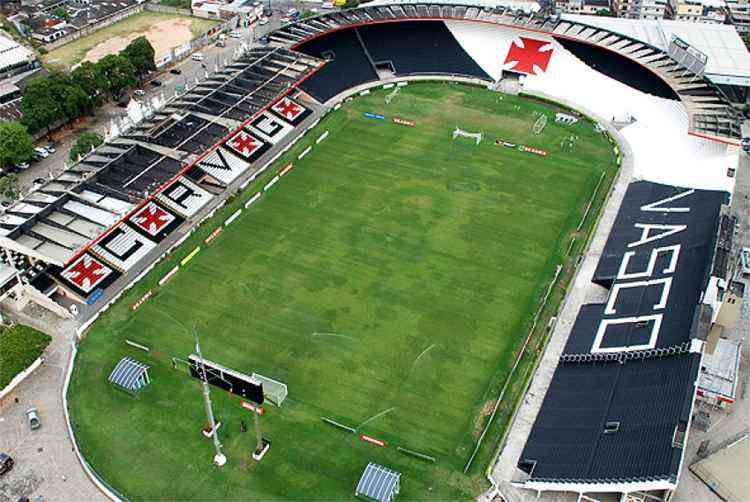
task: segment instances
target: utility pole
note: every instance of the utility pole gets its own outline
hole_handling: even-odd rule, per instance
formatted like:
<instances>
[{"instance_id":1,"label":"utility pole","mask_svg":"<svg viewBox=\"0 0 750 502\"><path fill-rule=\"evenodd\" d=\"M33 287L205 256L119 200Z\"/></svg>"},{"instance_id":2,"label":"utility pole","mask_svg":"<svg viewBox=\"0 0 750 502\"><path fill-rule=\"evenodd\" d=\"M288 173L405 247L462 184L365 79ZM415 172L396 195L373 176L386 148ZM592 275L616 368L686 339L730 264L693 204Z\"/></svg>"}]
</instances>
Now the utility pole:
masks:
<instances>
[{"instance_id":1,"label":"utility pole","mask_svg":"<svg viewBox=\"0 0 750 502\"><path fill-rule=\"evenodd\" d=\"M214 463L219 466L223 466L226 462L226 457L222 452L222 446L218 438L218 433L212 409L212 405L210 397L210 389L207 380L205 365L200 346L197 332L194 332L196 344L196 352L200 360L204 402L205 410L211 431L211 434L216 453L214 457Z\"/></svg>"}]
</instances>

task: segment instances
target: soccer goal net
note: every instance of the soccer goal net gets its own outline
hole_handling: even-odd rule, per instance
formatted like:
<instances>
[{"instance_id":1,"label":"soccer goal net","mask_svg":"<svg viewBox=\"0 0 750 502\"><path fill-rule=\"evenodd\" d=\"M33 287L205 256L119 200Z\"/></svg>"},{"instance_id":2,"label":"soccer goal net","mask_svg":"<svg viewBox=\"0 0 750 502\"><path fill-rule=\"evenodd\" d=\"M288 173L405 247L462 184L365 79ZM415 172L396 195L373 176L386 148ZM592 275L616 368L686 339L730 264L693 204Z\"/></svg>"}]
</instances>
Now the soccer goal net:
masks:
<instances>
[{"instance_id":1,"label":"soccer goal net","mask_svg":"<svg viewBox=\"0 0 750 502\"><path fill-rule=\"evenodd\" d=\"M255 373L253 373L252 377L260 381L263 387L264 397L266 398L279 408L280 408L288 393L287 385L265 376Z\"/></svg>"},{"instance_id":2,"label":"soccer goal net","mask_svg":"<svg viewBox=\"0 0 750 502\"><path fill-rule=\"evenodd\" d=\"M477 145L479 145L483 138L483 132L472 133L468 132L456 127L452 134L452 137L454 140L459 137L464 137L474 139Z\"/></svg>"},{"instance_id":3,"label":"soccer goal net","mask_svg":"<svg viewBox=\"0 0 750 502\"><path fill-rule=\"evenodd\" d=\"M391 103L394 98L398 95L400 91L400 87L395 87L394 90L385 96L385 104L387 105Z\"/></svg>"},{"instance_id":4,"label":"soccer goal net","mask_svg":"<svg viewBox=\"0 0 750 502\"><path fill-rule=\"evenodd\" d=\"M546 127L548 118L546 114L540 114L533 126L532 129L533 134L540 135Z\"/></svg>"}]
</instances>

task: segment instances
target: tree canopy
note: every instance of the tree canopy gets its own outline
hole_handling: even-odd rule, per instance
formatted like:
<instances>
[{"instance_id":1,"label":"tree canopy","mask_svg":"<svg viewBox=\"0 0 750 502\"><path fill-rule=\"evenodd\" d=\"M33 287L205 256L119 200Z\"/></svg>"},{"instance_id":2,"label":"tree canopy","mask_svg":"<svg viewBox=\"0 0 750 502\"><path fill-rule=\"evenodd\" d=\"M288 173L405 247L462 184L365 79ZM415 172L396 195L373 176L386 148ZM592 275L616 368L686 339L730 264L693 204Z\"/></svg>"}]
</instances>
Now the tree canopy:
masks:
<instances>
[{"instance_id":1,"label":"tree canopy","mask_svg":"<svg viewBox=\"0 0 750 502\"><path fill-rule=\"evenodd\" d=\"M131 42L120 54L128 59L135 69L138 76L141 77L147 73L156 69L155 62L155 50L151 44L145 36L140 36Z\"/></svg>"},{"instance_id":2,"label":"tree canopy","mask_svg":"<svg viewBox=\"0 0 750 502\"><path fill-rule=\"evenodd\" d=\"M28 161L34 153L32 138L25 127L17 121L7 121L5 122L0 122L0 166L3 167Z\"/></svg>"},{"instance_id":3,"label":"tree canopy","mask_svg":"<svg viewBox=\"0 0 750 502\"><path fill-rule=\"evenodd\" d=\"M94 148L98 146L103 142L103 138L99 135L95 133L88 133L88 132L80 135L75 145L71 149L69 155L70 160L75 161L77 160L79 155L83 155L89 152L94 146Z\"/></svg>"}]
</instances>

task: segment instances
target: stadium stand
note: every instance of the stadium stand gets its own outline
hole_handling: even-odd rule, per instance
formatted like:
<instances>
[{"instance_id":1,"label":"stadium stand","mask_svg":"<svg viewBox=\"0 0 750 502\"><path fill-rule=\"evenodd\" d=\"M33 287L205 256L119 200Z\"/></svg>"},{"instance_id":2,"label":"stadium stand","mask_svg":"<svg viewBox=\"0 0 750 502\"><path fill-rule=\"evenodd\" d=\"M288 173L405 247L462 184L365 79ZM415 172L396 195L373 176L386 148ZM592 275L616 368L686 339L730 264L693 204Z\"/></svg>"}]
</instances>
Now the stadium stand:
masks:
<instances>
[{"instance_id":1,"label":"stadium stand","mask_svg":"<svg viewBox=\"0 0 750 502\"><path fill-rule=\"evenodd\" d=\"M367 25L357 28L366 48L375 63L387 62L392 64L396 75L402 76L420 74L453 74L490 80L490 78L482 69L463 49L452 35L443 22L435 21L413 21L397 23Z\"/></svg>"},{"instance_id":2,"label":"stadium stand","mask_svg":"<svg viewBox=\"0 0 750 502\"><path fill-rule=\"evenodd\" d=\"M321 102L325 102L334 96L348 89L370 81L378 80L378 76L361 43L354 30L345 30L335 32L313 39L296 49L308 55L328 60L327 64L319 71L308 79L301 87Z\"/></svg>"},{"instance_id":3,"label":"stadium stand","mask_svg":"<svg viewBox=\"0 0 750 502\"><path fill-rule=\"evenodd\" d=\"M398 21L426 20L433 21L442 19L464 50L494 79L499 79L502 61L497 55L508 41L489 40L481 35L483 27L505 31L505 40L522 34L578 41L608 50L612 58L619 61L628 60L641 66L651 72L675 92L687 113L690 131L713 137L736 139L740 137L740 117L717 86L686 68L658 48L623 34L614 32L604 27L595 27L577 21L520 12L509 7L481 8L476 6L442 3L394 3L382 5L367 5L360 8L327 13L284 26L270 35L271 44L279 47L304 48L306 44L332 30ZM645 79L640 71L634 83L637 87ZM479 37L471 37L472 30L481 33ZM659 92L653 86L645 92ZM349 35L352 44L357 37ZM472 38L480 45L472 45ZM368 78L360 78L361 83Z\"/></svg>"},{"instance_id":4,"label":"stadium stand","mask_svg":"<svg viewBox=\"0 0 750 502\"><path fill-rule=\"evenodd\" d=\"M201 185L206 173L196 184L182 176L196 170L194 158L217 146L231 131L240 129L244 122L272 105L295 84L316 70L323 61L281 48L251 49L238 60L116 137L109 138L104 144L18 202L6 209L0 217L0 244L6 251L0 259L20 271L24 284L46 294L61 286L72 297L82 302L88 301L147 255L159 241L206 204L226 183ZM231 180L250 167L250 163L226 153L236 171ZM273 122L288 132L299 122L287 123L276 117ZM300 105L286 105L283 109L299 107L298 117L305 117L309 112Z\"/></svg>"},{"instance_id":5,"label":"stadium stand","mask_svg":"<svg viewBox=\"0 0 750 502\"><path fill-rule=\"evenodd\" d=\"M688 433L703 345L696 342L707 334L700 332L699 305L709 279L721 208L728 200L727 192L682 188L643 181L630 183L592 280L610 290L607 303L582 306L517 466L527 475L515 485L540 490L581 491L605 491L669 490L675 488L682 464L685 437Z\"/></svg>"}]
</instances>

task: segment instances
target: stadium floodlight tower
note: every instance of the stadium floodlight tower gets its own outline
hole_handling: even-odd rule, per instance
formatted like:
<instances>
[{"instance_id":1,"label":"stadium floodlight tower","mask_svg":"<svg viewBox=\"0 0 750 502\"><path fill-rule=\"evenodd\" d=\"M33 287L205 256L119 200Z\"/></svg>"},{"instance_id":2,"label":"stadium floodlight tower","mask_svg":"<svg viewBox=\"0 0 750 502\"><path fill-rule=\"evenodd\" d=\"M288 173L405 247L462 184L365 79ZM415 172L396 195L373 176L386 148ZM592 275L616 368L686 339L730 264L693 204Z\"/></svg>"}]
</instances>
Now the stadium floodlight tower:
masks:
<instances>
[{"instance_id":1,"label":"stadium floodlight tower","mask_svg":"<svg viewBox=\"0 0 750 502\"><path fill-rule=\"evenodd\" d=\"M200 360L201 378L203 390L204 404L207 417L211 431L211 436L214 444L215 450L214 462L217 466L221 466L225 465L227 460L222 451L222 446L218 438L218 432L213 413L210 395L210 390L207 378L205 366L198 338L197 332L195 332L196 352Z\"/></svg>"}]
</instances>

